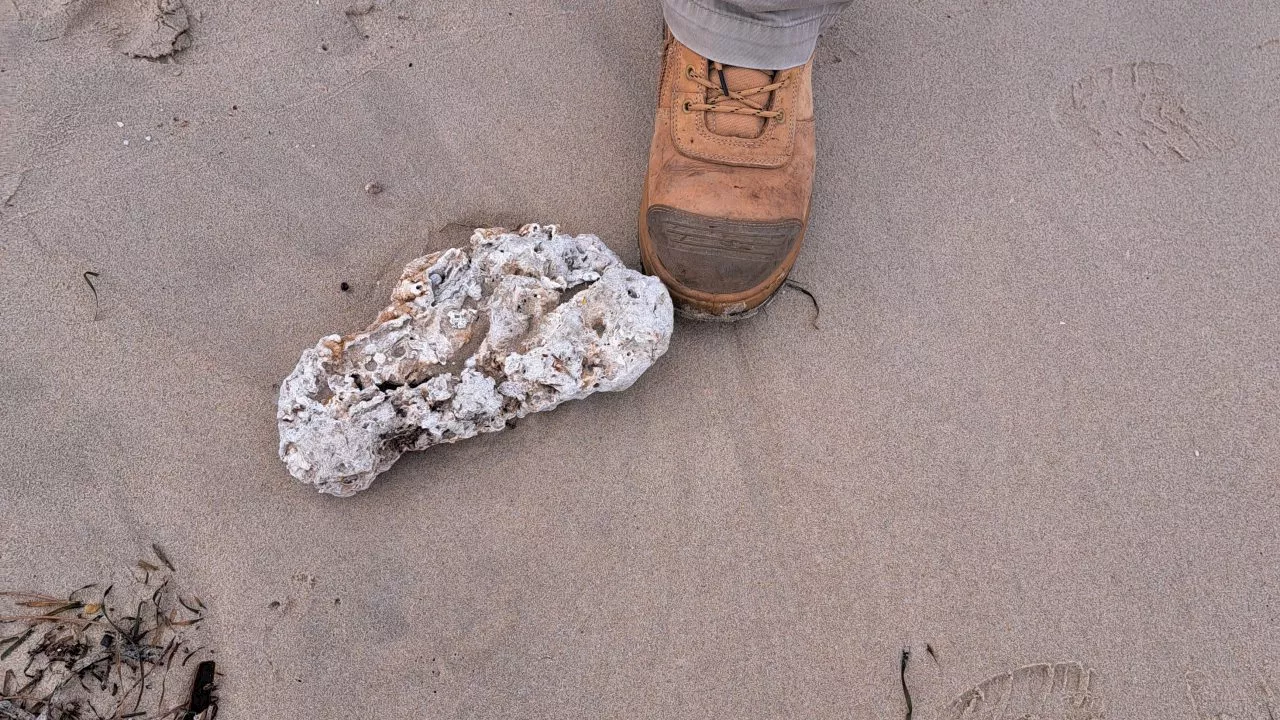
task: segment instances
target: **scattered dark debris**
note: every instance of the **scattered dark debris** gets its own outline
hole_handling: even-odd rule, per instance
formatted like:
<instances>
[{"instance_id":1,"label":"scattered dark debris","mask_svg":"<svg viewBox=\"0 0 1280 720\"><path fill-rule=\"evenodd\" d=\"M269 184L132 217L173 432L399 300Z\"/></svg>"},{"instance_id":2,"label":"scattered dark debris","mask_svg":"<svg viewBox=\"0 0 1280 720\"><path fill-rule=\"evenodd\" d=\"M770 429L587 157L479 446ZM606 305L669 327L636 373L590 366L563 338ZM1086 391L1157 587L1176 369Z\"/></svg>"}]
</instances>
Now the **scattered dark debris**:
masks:
<instances>
[{"instance_id":1,"label":"scattered dark debris","mask_svg":"<svg viewBox=\"0 0 1280 720\"><path fill-rule=\"evenodd\" d=\"M278 601L272 601L268 604L268 608L272 610L276 610L281 607L281 603Z\"/></svg>"},{"instance_id":2,"label":"scattered dark debris","mask_svg":"<svg viewBox=\"0 0 1280 720\"><path fill-rule=\"evenodd\" d=\"M930 643L926 643L926 651L935 662L941 667L941 663L935 650Z\"/></svg>"},{"instance_id":3,"label":"scattered dark debris","mask_svg":"<svg viewBox=\"0 0 1280 720\"><path fill-rule=\"evenodd\" d=\"M197 642L198 626L205 618L205 606L198 596L180 594L173 575L160 573L158 567L141 559L136 566L146 574L129 588L114 592L115 585L87 584L62 597L43 593L8 591L0 593L0 720L211 720L217 715L216 676L212 662L202 660L195 669L196 690L188 702L174 696L177 681L187 673L176 660L181 653L186 661L199 654L213 652ZM166 557L162 564L173 567ZM159 557L164 552L153 546Z\"/></svg>"},{"instance_id":4,"label":"scattered dark debris","mask_svg":"<svg viewBox=\"0 0 1280 720\"><path fill-rule=\"evenodd\" d=\"M92 320L95 322L99 319L99 310L100 310L98 293L94 284L90 278L93 277L95 278L101 275L97 272L90 270L82 273L82 277L92 292L94 300L94 312Z\"/></svg>"},{"instance_id":5,"label":"scattered dark debris","mask_svg":"<svg viewBox=\"0 0 1280 720\"><path fill-rule=\"evenodd\" d=\"M342 292L349 292L351 288L350 284L346 281L340 282L340 288Z\"/></svg>"},{"instance_id":6,"label":"scattered dark debris","mask_svg":"<svg viewBox=\"0 0 1280 720\"><path fill-rule=\"evenodd\" d=\"M911 696L906 683L905 675L910 656L910 650L904 648L901 653L900 666L900 681L906 704L906 720L912 720L913 714L913 704Z\"/></svg>"},{"instance_id":7,"label":"scattered dark debris","mask_svg":"<svg viewBox=\"0 0 1280 720\"><path fill-rule=\"evenodd\" d=\"M814 329L819 329L818 322L820 315L820 307L818 302L814 293L804 286L789 278L784 283L785 286L799 291L806 295L811 301L814 307L814 315L810 323Z\"/></svg>"},{"instance_id":8,"label":"scattered dark debris","mask_svg":"<svg viewBox=\"0 0 1280 720\"><path fill-rule=\"evenodd\" d=\"M320 50L323 52L327 52L329 49L329 45L326 43L321 43L320 46Z\"/></svg>"},{"instance_id":9,"label":"scattered dark debris","mask_svg":"<svg viewBox=\"0 0 1280 720\"><path fill-rule=\"evenodd\" d=\"M384 187L378 182L369 182L364 187L365 192L370 195L378 195L384 191Z\"/></svg>"}]
</instances>

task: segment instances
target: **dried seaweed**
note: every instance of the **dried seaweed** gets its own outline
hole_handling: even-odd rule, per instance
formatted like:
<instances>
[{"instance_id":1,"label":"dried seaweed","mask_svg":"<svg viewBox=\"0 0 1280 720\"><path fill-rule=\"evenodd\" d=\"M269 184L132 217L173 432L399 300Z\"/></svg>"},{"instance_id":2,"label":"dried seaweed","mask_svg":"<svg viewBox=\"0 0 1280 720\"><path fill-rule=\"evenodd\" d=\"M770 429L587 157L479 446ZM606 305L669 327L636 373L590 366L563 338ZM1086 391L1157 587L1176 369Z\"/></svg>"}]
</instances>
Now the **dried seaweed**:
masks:
<instances>
[{"instance_id":1,"label":"dried seaweed","mask_svg":"<svg viewBox=\"0 0 1280 720\"><path fill-rule=\"evenodd\" d=\"M215 662L211 660L201 661L197 667L196 676L192 686L191 696L183 720L193 720L201 713L211 710L216 715L216 699L213 694L216 688L215 682L216 668Z\"/></svg>"},{"instance_id":2,"label":"dried seaweed","mask_svg":"<svg viewBox=\"0 0 1280 720\"><path fill-rule=\"evenodd\" d=\"M6 659L34 633L34 628L29 628L25 633L14 639L0 655L0 660Z\"/></svg>"},{"instance_id":3,"label":"dried seaweed","mask_svg":"<svg viewBox=\"0 0 1280 720\"><path fill-rule=\"evenodd\" d=\"M814 293L806 287L792 279L788 278L784 283L785 286L796 290L807 296L813 304L814 314L811 320L811 325L815 330L819 329L818 322L821 311L818 301Z\"/></svg>"},{"instance_id":4,"label":"dried seaweed","mask_svg":"<svg viewBox=\"0 0 1280 720\"><path fill-rule=\"evenodd\" d=\"M172 572L176 572L176 569L163 550L159 545L152 543L151 546L153 551L158 559Z\"/></svg>"},{"instance_id":5,"label":"dried seaweed","mask_svg":"<svg viewBox=\"0 0 1280 720\"><path fill-rule=\"evenodd\" d=\"M196 595L181 596L173 574L175 565L158 545L150 546L162 566L139 560L133 586L113 592L115 585L86 584L65 596L17 591L0 592L0 714L0 720L174 720L178 719L211 720L217 709L215 665L204 659L192 668L184 667L194 656L212 654L197 628L206 618L206 606ZM166 689L173 683L192 683L192 695L180 704L165 706Z\"/></svg>"},{"instance_id":6,"label":"dried seaweed","mask_svg":"<svg viewBox=\"0 0 1280 720\"><path fill-rule=\"evenodd\" d=\"M906 711L905 720L912 720L914 711L914 707L912 698L906 682L906 672L910 657L910 651L904 648L901 653L900 662L900 679L902 692L904 696L906 705Z\"/></svg>"},{"instance_id":7,"label":"dried seaweed","mask_svg":"<svg viewBox=\"0 0 1280 720\"><path fill-rule=\"evenodd\" d=\"M88 286L92 293L94 301L94 308L93 321L95 322L99 319L100 309L98 293L97 289L90 277L96 278L100 276L98 272L90 270L82 273L82 277L84 281Z\"/></svg>"}]
</instances>

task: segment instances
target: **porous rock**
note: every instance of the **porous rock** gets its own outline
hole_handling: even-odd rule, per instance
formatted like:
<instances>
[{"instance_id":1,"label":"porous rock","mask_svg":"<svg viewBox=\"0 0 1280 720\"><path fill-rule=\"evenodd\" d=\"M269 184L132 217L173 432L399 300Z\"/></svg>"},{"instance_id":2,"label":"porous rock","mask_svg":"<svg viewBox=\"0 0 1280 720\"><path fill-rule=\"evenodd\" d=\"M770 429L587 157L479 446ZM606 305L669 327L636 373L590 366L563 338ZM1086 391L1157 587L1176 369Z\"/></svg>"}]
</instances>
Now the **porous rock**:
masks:
<instances>
[{"instance_id":1,"label":"porous rock","mask_svg":"<svg viewBox=\"0 0 1280 720\"><path fill-rule=\"evenodd\" d=\"M659 280L627 268L595 235L561 235L555 226L534 224L513 233L501 228L479 229L471 236L471 254L455 248L421 257L408 264L393 291L390 304L367 330L350 336L329 335L304 352L295 369L281 385L277 413L281 457L293 477L332 495L349 496L366 488L404 453L504 429L509 421L599 392L626 389L667 350L673 325L671 297Z\"/></svg>"}]
</instances>

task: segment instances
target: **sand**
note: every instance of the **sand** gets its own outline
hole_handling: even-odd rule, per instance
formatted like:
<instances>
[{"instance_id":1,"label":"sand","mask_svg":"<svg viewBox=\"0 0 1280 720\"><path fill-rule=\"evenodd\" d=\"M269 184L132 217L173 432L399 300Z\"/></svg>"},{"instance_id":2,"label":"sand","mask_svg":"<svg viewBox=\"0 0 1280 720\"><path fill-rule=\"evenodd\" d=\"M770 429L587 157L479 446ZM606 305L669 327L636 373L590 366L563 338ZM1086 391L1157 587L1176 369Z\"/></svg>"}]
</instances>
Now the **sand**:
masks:
<instances>
[{"instance_id":1,"label":"sand","mask_svg":"<svg viewBox=\"0 0 1280 720\"><path fill-rule=\"evenodd\" d=\"M822 304L817 330L808 298L791 289L752 322L724 327L679 323L669 354L628 392L571 404L506 432L408 457L358 498L324 498L292 481L276 456L275 386L321 334L358 329L384 303L389 282L409 258L459 242L458 226L551 222L599 235L635 267L635 220L651 127L660 44L660 13L652 2L386 2L367 9L324 0L277 4L189 0L190 48L154 61L128 55L149 17L130 2L0 2L0 326L7 340L0 373L0 586L64 591L123 571L157 541L209 606L226 718L608 717L904 718L901 652L917 718L933 716L978 682L1035 662L1077 663L1093 672L1109 718L1263 719L1280 712L1280 202L1280 15L1272 2L1047 2L1032 0L879 0L854 5L821 42L816 79L820 163L808 243L794 274ZM96 271L97 304L81 273Z\"/></svg>"}]
</instances>

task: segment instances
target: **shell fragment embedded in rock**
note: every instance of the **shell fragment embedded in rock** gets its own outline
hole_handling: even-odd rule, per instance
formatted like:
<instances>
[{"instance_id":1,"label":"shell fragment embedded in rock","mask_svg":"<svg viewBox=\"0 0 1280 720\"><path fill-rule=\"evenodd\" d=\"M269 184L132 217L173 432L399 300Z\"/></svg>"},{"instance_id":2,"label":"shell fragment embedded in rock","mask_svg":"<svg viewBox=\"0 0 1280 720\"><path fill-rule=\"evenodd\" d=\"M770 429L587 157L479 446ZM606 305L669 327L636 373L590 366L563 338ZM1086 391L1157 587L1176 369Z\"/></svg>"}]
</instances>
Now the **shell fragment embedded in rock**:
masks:
<instances>
[{"instance_id":1,"label":"shell fragment embedded in rock","mask_svg":"<svg viewBox=\"0 0 1280 720\"><path fill-rule=\"evenodd\" d=\"M556 226L528 225L513 233L500 228L475 230L470 254L455 248L416 259L407 266L393 291L391 303L366 331L348 336L329 335L305 352L280 389L277 413L281 456L292 476L327 493L346 497L366 488L404 453L504 429L508 421L598 392L626 389L667 350L673 326L672 301L660 281L625 267L613 252L594 235L559 235Z\"/></svg>"}]
</instances>

